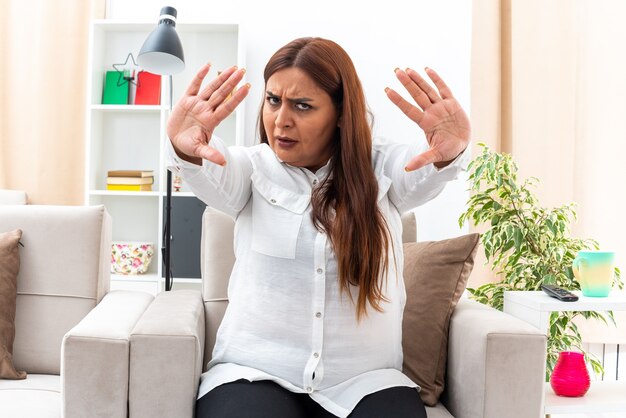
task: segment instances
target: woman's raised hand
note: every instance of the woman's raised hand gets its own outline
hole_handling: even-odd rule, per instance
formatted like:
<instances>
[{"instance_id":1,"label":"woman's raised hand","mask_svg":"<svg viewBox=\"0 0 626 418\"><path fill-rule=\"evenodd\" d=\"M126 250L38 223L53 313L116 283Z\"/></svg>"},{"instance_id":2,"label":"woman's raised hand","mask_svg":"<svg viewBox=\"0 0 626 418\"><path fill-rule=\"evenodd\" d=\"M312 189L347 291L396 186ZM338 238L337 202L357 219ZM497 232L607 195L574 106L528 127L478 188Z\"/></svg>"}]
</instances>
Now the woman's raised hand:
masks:
<instances>
[{"instance_id":1,"label":"woman's raised hand","mask_svg":"<svg viewBox=\"0 0 626 418\"><path fill-rule=\"evenodd\" d=\"M400 96L397 92L390 88L385 89L386 94L395 105L424 131L429 145L428 150L410 160L404 170L409 171L415 170L433 162L438 167L442 167L448 164L464 151L469 144L471 133L470 120L448 87L433 69L426 68L426 72L437 88L438 92L414 70L407 68L406 71L395 69L396 76L412 97L417 105L413 105Z\"/></svg>"},{"instance_id":2,"label":"woman's raised hand","mask_svg":"<svg viewBox=\"0 0 626 418\"><path fill-rule=\"evenodd\" d=\"M219 165L227 164L224 155L208 145L216 127L239 105L249 92L250 85L246 84L233 91L244 76L245 70L232 67L224 71L200 91L202 83L210 68L210 64L205 64L191 82L183 96L174 107L168 121L167 133L177 153L182 158L194 163L201 165L203 158Z\"/></svg>"}]
</instances>

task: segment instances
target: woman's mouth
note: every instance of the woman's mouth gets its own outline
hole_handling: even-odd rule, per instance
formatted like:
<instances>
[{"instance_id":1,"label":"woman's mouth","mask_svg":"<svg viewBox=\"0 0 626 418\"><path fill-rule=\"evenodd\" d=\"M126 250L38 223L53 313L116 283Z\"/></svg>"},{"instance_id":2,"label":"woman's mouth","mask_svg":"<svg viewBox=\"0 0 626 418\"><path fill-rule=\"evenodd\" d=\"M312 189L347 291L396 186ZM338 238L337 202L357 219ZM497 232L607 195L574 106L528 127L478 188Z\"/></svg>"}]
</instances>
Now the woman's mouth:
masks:
<instances>
[{"instance_id":1,"label":"woman's mouth","mask_svg":"<svg viewBox=\"0 0 626 418\"><path fill-rule=\"evenodd\" d=\"M276 142L276 143L280 148L285 149L290 149L294 147L297 143L297 141L292 139L288 137L284 137L278 136L276 138L275 136Z\"/></svg>"}]
</instances>

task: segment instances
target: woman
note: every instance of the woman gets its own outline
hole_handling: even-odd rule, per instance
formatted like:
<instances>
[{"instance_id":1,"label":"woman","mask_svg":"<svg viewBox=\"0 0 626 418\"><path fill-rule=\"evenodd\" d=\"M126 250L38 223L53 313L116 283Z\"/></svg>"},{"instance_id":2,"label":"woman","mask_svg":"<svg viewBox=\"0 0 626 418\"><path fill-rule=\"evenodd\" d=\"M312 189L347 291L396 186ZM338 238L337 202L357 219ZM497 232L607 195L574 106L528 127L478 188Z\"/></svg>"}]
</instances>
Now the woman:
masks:
<instances>
[{"instance_id":1,"label":"woman","mask_svg":"<svg viewBox=\"0 0 626 418\"><path fill-rule=\"evenodd\" d=\"M247 96L250 86L245 84L229 96L245 74L243 69L230 68L200 90L209 66L202 68L172 112L168 127L173 165L201 200L236 217L235 236L236 261L229 283L229 304L218 332L208 371L203 374L198 396L197 417L426 417L418 386L402 373L401 324L405 298L400 214L435 197L461 169L470 136L469 120L442 80L431 70L426 71L437 87L438 93L413 70L396 70L396 75L419 106L411 105L391 89L385 89L389 98L427 134L428 148L373 141L363 90L349 55L334 42L318 38L301 38L287 44L274 54L265 68L265 97L259 119L261 144L253 147L227 147L213 135L216 126Z\"/></svg>"}]
</instances>

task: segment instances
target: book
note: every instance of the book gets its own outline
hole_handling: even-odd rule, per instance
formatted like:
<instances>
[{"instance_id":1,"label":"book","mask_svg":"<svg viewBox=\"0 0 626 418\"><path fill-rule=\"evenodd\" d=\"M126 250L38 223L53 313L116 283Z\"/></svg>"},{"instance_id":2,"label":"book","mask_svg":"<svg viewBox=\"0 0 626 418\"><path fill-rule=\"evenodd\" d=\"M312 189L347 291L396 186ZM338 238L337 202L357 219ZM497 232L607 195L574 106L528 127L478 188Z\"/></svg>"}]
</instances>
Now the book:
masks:
<instances>
[{"instance_id":1,"label":"book","mask_svg":"<svg viewBox=\"0 0 626 418\"><path fill-rule=\"evenodd\" d=\"M119 184L107 184L107 190L114 191L152 191L152 184L131 185Z\"/></svg>"},{"instance_id":2,"label":"book","mask_svg":"<svg viewBox=\"0 0 626 418\"><path fill-rule=\"evenodd\" d=\"M106 71L105 78L105 82L103 91L102 104L128 104L129 88L129 83L122 76L120 72L116 71ZM124 75L128 74L125 70ZM122 81L120 84L120 78Z\"/></svg>"},{"instance_id":3,"label":"book","mask_svg":"<svg viewBox=\"0 0 626 418\"><path fill-rule=\"evenodd\" d=\"M135 105L159 105L161 96L161 77L162 76L145 71L140 71L137 76L138 78L134 102Z\"/></svg>"},{"instance_id":4,"label":"book","mask_svg":"<svg viewBox=\"0 0 626 418\"><path fill-rule=\"evenodd\" d=\"M108 177L154 177L154 170L110 170L107 174Z\"/></svg>"},{"instance_id":5,"label":"book","mask_svg":"<svg viewBox=\"0 0 626 418\"><path fill-rule=\"evenodd\" d=\"M151 184L155 181L153 177L107 177L107 184L128 185Z\"/></svg>"}]
</instances>

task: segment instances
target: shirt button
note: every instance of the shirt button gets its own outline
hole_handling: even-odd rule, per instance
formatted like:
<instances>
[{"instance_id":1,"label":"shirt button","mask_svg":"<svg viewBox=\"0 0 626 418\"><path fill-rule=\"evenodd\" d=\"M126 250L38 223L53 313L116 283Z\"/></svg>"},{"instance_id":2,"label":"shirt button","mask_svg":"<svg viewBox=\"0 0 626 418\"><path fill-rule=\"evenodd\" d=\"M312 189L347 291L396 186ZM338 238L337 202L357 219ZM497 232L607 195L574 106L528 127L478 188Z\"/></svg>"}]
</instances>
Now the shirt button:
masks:
<instances>
[{"instance_id":1,"label":"shirt button","mask_svg":"<svg viewBox=\"0 0 626 418\"><path fill-rule=\"evenodd\" d=\"M317 271L318 274L322 274L323 273L323 269L322 268L318 268Z\"/></svg>"},{"instance_id":2,"label":"shirt button","mask_svg":"<svg viewBox=\"0 0 626 418\"><path fill-rule=\"evenodd\" d=\"M275 205L276 201L275 199L271 199L270 201L273 205L274 203Z\"/></svg>"},{"instance_id":3,"label":"shirt button","mask_svg":"<svg viewBox=\"0 0 626 418\"><path fill-rule=\"evenodd\" d=\"M318 180L316 179L314 180L313 181L313 185L316 185L318 182Z\"/></svg>"},{"instance_id":4,"label":"shirt button","mask_svg":"<svg viewBox=\"0 0 626 418\"><path fill-rule=\"evenodd\" d=\"M313 392L312 386L311 388L310 386L306 388L307 392L311 393L312 392Z\"/></svg>"},{"instance_id":5,"label":"shirt button","mask_svg":"<svg viewBox=\"0 0 626 418\"><path fill-rule=\"evenodd\" d=\"M320 357L318 356L320 355L316 352L312 355L316 358Z\"/></svg>"},{"instance_id":6,"label":"shirt button","mask_svg":"<svg viewBox=\"0 0 626 418\"><path fill-rule=\"evenodd\" d=\"M322 316L321 312L318 312L314 315L318 318L320 318Z\"/></svg>"}]
</instances>

